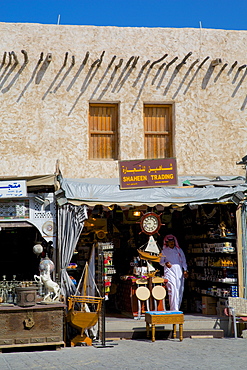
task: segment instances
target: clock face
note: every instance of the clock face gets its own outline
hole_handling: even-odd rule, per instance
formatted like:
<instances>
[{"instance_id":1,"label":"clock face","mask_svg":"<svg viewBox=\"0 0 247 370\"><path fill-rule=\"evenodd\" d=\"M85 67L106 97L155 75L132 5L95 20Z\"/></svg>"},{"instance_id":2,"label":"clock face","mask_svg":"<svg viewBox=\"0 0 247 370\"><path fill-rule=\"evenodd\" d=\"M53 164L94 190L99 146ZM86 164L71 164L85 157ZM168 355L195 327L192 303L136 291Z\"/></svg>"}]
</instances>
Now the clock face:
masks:
<instances>
[{"instance_id":1,"label":"clock face","mask_svg":"<svg viewBox=\"0 0 247 370\"><path fill-rule=\"evenodd\" d=\"M153 234L157 232L160 227L160 221L159 217L155 214L151 213L144 215L141 221L141 226L144 232L148 234Z\"/></svg>"}]
</instances>

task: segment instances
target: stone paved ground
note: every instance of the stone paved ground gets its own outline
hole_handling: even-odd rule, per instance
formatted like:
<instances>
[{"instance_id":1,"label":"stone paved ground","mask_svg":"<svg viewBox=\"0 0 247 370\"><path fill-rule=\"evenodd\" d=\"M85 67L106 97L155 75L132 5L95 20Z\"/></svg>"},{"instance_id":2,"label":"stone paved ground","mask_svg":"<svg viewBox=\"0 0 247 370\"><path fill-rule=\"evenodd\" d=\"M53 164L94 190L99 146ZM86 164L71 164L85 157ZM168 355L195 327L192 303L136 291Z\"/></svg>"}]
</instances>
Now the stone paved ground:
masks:
<instances>
[{"instance_id":1,"label":"stone paved ground","mask_svg":"<svg viewBox=\"0 0 247 370\"><path fill-rule=\"evenodd\" d=\"M5 353L0 354L0 369L3 370L56 369L66 370L79 369L114 369L123 370L127 369L144 370L149 369L153 370L160 369L183 369L218 370L229 369L233 370L238 369L242 370L247 368L247 340L242 338L234 339L198 339L185 338L181 343L177 339L167 340L158 340L153 343L147 340L131 340L107 341L106 344L113 344L113 346L105 348L86 347L66 348L56 351L19 352Z\"/></svg>"}]
</instances>

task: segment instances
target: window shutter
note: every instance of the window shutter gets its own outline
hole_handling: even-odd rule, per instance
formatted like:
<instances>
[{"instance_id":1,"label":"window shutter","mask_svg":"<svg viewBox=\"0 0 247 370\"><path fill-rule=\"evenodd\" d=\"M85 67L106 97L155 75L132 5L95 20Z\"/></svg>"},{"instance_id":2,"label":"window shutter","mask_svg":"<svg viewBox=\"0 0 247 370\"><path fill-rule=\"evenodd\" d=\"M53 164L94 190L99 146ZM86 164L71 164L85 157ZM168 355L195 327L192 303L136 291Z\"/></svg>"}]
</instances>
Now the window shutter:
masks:
<instances>
[{"instance_id":1,"label":"window shutter","mask_svg":"<svg viewBox=\"0 0 247 370\"><path fill-rule=\"evenodd\" d=\"M90 159L117 159L118 128L118 113L117 104L90 104L89 111L89 155Z\"/></svg>"},{"instance_id":2,"label":"window shutter","mask_svg":"<svg viewBox=\"0 0 247 370\"><path fill-rule=\"evenodd\" d=\"M157 105L145 104L144 107L144 138L145 158L164 158L173 156L172 149L172 112L171 105Z\"/></svg>"}]
</instances>

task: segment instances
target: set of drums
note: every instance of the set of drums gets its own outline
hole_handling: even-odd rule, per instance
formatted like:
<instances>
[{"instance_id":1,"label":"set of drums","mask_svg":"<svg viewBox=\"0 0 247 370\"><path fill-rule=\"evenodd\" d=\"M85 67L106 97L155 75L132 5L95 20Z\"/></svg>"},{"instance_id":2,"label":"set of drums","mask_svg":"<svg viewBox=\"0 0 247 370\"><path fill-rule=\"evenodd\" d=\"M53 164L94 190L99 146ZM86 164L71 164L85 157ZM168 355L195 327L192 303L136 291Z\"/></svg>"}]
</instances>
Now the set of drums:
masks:
<instances>
[{"instance_id":1,"label":"set of drums","mask_svg":"<svg viewBox=\"0 0 247 370\"><path fill-rule=\"evenodd\" d=\"M139 300L144 301L148 300L150 297L152 292L152 294L153 298L157 300L162 300L164 299L166 295L166 291L164 287L160 285L157 285L153 287L151 291L146 287L145 286L141 286L136 289L136 295Z\"/></svg>"}]
</instances>

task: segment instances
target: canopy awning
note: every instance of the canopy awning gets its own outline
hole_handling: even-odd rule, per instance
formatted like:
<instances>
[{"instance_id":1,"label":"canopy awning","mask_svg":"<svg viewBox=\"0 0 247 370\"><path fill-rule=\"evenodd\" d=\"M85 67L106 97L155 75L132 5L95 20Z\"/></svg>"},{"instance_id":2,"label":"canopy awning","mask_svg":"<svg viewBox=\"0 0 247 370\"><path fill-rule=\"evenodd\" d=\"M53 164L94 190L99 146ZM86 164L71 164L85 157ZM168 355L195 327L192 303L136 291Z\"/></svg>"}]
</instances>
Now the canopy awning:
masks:
<instances>
[{"instance_id":1,"label":"canopy awning","mask_svg":"<svg viewBox=\"0 0 247 370\"><path fill-rule=\"evenodd\" d=\"M218 177L213 179L196 176L179 177L178 186L168 187L160 187L136 189L121 190L119 184L119 178L105 179L94 178L84 179L68 179L60 177L59 181L61 188L65 193L65 197L71 203L76 205L85 204L93 206L99 204L107 206L114 204L125 206L128 205L139 206L145 204L152 206L159 204L166 206L173 204L183 205L186 204L191 204L227 202L230 201L233 195L239 192L243 193L247 192L247 185L243 177L233 176Z\"/></svg>"},{"instance_id":2,"label":"canopy awning","mask_svg":"<svg viewBox=\"0 0 247 370\"><path fill-rule=\"evenodd\" d=\"M0 177L0 181L13 180L26 180L27 188L33 188L29 190L39 190L37 189L56 187L56 175L54 174L48 174L47 175L43 175L23 176L20 177L16 176L4 176Z\"/></svg>"}]
</instances>

